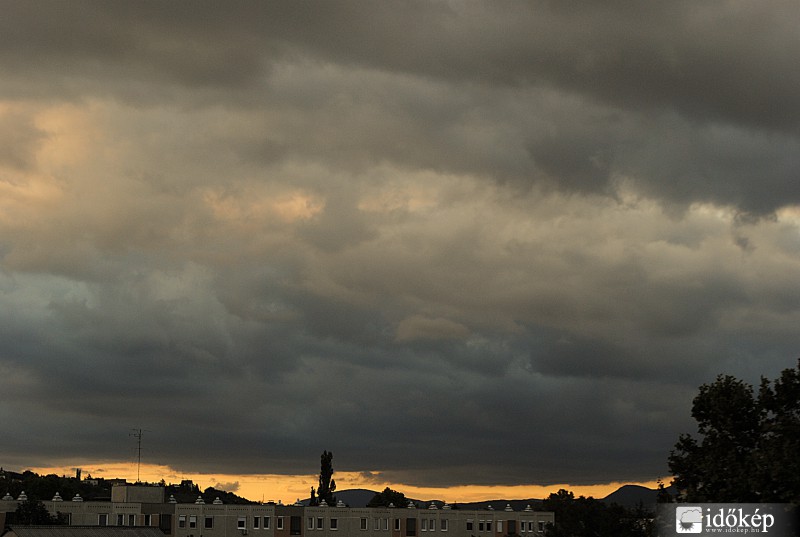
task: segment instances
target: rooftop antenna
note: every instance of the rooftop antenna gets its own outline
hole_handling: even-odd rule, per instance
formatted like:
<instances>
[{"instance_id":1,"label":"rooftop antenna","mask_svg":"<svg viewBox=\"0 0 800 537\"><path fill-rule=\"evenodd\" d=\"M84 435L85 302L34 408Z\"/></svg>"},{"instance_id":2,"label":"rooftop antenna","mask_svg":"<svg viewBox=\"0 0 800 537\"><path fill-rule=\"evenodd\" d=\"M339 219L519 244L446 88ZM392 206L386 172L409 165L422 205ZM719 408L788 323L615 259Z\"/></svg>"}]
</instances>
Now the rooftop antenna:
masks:
<instances>
[{"instance_id":1,"label":"rooftop antenna","mask_svg":"<svg viewBox=\"0 0 800 537\"><path fill-rule=\"evenodd\" d=\"M140 428L136 429L135 427L129 435L135 437L137 440L137 483L141 482L140 481L141 451L141 445L143 434L143 432L149 432Z\"/></svg>"}]
</instances>

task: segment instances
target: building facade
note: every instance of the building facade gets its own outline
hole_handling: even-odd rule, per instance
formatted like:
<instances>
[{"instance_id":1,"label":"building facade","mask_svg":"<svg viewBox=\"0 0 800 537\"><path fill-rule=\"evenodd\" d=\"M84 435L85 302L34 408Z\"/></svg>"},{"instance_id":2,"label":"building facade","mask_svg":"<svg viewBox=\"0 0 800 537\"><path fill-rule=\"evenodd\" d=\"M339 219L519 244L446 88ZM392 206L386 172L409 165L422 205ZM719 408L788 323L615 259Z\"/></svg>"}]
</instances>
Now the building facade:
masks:
<instances>
[{"instance_id":1,"label":"building facade","mask_svg":"<svg viewBox=\"0 0 800 537\"><path fill-rule=\"evenodd\" d=\"M536 537L543 535L546 524L555 522L553 513L527 509L515 511L510 508L478 510L454 509L432 505L427 508L418 508L412 504L402 507L376 508L351 508L343 506L314 506L270 504L223 504L219 501L204 503L200 498L194 503L179 503L172 498L164 499L164 488L127 485L113 488L111 502L82 501L78 498L67 500L57 498L43 503L52 514L60 513L67 516L70 525L99 526L155 527L174 537L478 537ZM6 497L0 501L0 513L12 513L21 500Z\"/></svg>"}]
</instances>

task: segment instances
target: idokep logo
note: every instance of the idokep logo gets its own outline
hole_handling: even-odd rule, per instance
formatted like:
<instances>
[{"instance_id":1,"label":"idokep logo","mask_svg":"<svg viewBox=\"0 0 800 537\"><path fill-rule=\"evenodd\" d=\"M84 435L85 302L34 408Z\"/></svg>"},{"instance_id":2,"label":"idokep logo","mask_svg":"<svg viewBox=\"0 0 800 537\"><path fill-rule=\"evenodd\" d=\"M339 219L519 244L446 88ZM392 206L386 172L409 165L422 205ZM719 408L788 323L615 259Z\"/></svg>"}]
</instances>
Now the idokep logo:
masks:
<instances>
[{"instance_id":1,"label":"idokep logo","mask_svg":"<svg viewBox=\"0 0 800 537\"><path fill-rule=\"evenodd\" d=\"M675 508L675 515L676 533L701 533L703 530L703 509L699 506L679 506Z\"/></svg>"}]
</instances>

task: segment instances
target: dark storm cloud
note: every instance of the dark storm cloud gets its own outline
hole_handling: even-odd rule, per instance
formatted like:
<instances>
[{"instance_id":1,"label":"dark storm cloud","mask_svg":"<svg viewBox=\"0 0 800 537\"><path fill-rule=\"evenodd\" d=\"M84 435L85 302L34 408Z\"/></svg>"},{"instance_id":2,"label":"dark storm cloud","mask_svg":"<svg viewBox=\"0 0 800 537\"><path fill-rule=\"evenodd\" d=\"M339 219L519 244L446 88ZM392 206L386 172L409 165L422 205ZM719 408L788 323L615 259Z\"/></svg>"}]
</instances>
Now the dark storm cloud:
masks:
<instances>
[{"instance_id":1,"label":"dark storm cloud","mask_svg":"<svg viewBox=\"0 0 800 537\"><path fill-rule=\"evenodd\" d=\"M356 137L346 159L356 147L374 157L450 169L466 159L463 143L448 151L456 126L475 129L475 119L463 116L470 108L481 114L481 105L472 98L458 103L465 85L486 88L551 88L610 108L619 116L641 116L636 132L620 132L617 120L607 118L577 133L552 124L548 135L521 141L533 162L504 163L496 172L501 177L510 164L516 176L535 181L544 173L562 187L593 190L606 187L611 174L631 174L648 190L678 201L717 200L761 213L797 201L798 192L787 184L798 168L794 157L798 132L800 76L794 66L800 44L792 23L798 7L792 2L739 3L735 2L673 2L661 5L580 2L565 6L551 2L462 3L455 5L439 2L379 4L354 2L255 5L236 2L222 9L215 3L195 3L190 10L157 2L136 4L87 2L51 6L11 3L4 21L3 60L12 76L6 83L13 88L20 76L41 81L39 91L121 95L137 93L136 99L161 100L239 101L257 106L270 92L274 68L300 59L440 81L447 100L462 105L458 115L440 116L449 106L426 106L427 98L411 102L392 102L401 92L382 95L383 115L397 105L403 115L424 114L430 121L414 131L389 129L377 145ZM653 169L629 168L622 137L656 146L673 165L652 176ZM658 118L673 113L689 124L673 129ZM497 160L477 157L482 172L491 176ZM337 139L366 126L355 124L356 130L340 124ZM331 92L325 92L325 114L330 113ZM585 114L565 119L585 125ZM398 153L400 138L413 145ZM686 160L684 169L675 169L674 162ZM770 147L770 159L760 149ZM494 108L487 115L497 121Z\"/></svg>"},{"instance_id":2,"label":"dark storm cloud","mask_svg":"<svg viewBox=\"0 0 800 537\"><path fill-rule=\"evenodd\" d=\"M0 25L0 400L0 416L9 426L9 464L33 465L85 457L127 461L127 431L137 425L154 432L153 459L185 470L213 472L313 473L320 449L335 451L339 470L376 471L399 482L427 485L650 480L663 475L669 446L689 427L688 410L695 387L724 371L754 382L792 365L800 306L796 283L800 271L797 31L795 2L674 2L662 4L573 2L249 3L7 2Z\"/></svg>"}]
</instances>

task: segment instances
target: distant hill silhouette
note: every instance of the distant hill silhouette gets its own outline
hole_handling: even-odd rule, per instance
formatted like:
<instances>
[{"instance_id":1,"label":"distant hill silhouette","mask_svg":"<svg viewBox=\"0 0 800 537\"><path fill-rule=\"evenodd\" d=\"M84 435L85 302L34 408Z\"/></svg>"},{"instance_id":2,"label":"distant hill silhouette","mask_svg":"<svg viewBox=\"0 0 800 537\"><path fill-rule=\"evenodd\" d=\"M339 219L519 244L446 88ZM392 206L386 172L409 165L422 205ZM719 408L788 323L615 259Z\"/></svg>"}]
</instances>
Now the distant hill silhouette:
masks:
<instances>
[{"instance_id":1,"label":"distant hill silhouette","mask_svg":"<svg viewBox=\"0 0 800 537\"><path fill-rule=\"evenodd\" d=\"M656 504L658 490L636 485L625 485L603 498L599 500L609 504L615 503L626 508L634 508L641 504L647 509ZM534 509L541 509L542 499L532 499L498 499L475 502L459 503L450 503L451 507L455 509L472 509L477 510L490 508L501 511L509 504L514 511L522 511L529 505ZM366 489L349 489L335 492L336 497L350 507L359 508L365 507L377 492ZM444 502L440 500L420 500L409 498L420 508L427 508L431 503L435 503L440 509ZM674 487L667 487L667 491L674 495ZM310 499L304 499L301 503L307 505Z\"/></svg>"},{"instance_id":2,"label":"distant hill silhouette","mask_svg":"<svg viewBox=\"0 0 800 537\"><path fill-rule=\"evenodd\" d=\"M605 503L610 504L615 503L626 508L635 508L641 503L646 509L656 504L658 490L636 485L625 485L603 498L599 499ZM472 509L477 510L490 508L501 511L509 504L514 511L522 511L529 505L534 509L541 509L542 499L497 499L476 502L458 503L450 503L451 507L455 509ZM364 508L378 492L367 489L348 489L334 492L336 497L350 507L357 508ZM444 502L440 500L420 500L409 498L420 508L425 508L435 502L440 509ZM310 500L306 498L300 502L307 506ZM667 487L667 491L674 495L673 487Z\"/></svg>"},{"instance_id":3,"label":"distant hill silhouette","mask_svg":"<svg viewBox=\"0 0 800 537\"><path fill-rule=\"evenodd\" d=\"M608 504L615 503L624 507L634 508L641 504L646 508L654 506L657 502L658 489L651 489L637 485L624 485L601 500ZM668 486L667 491L671 494L675 494L674 486Z\"/></svg>"}]
</instances>

